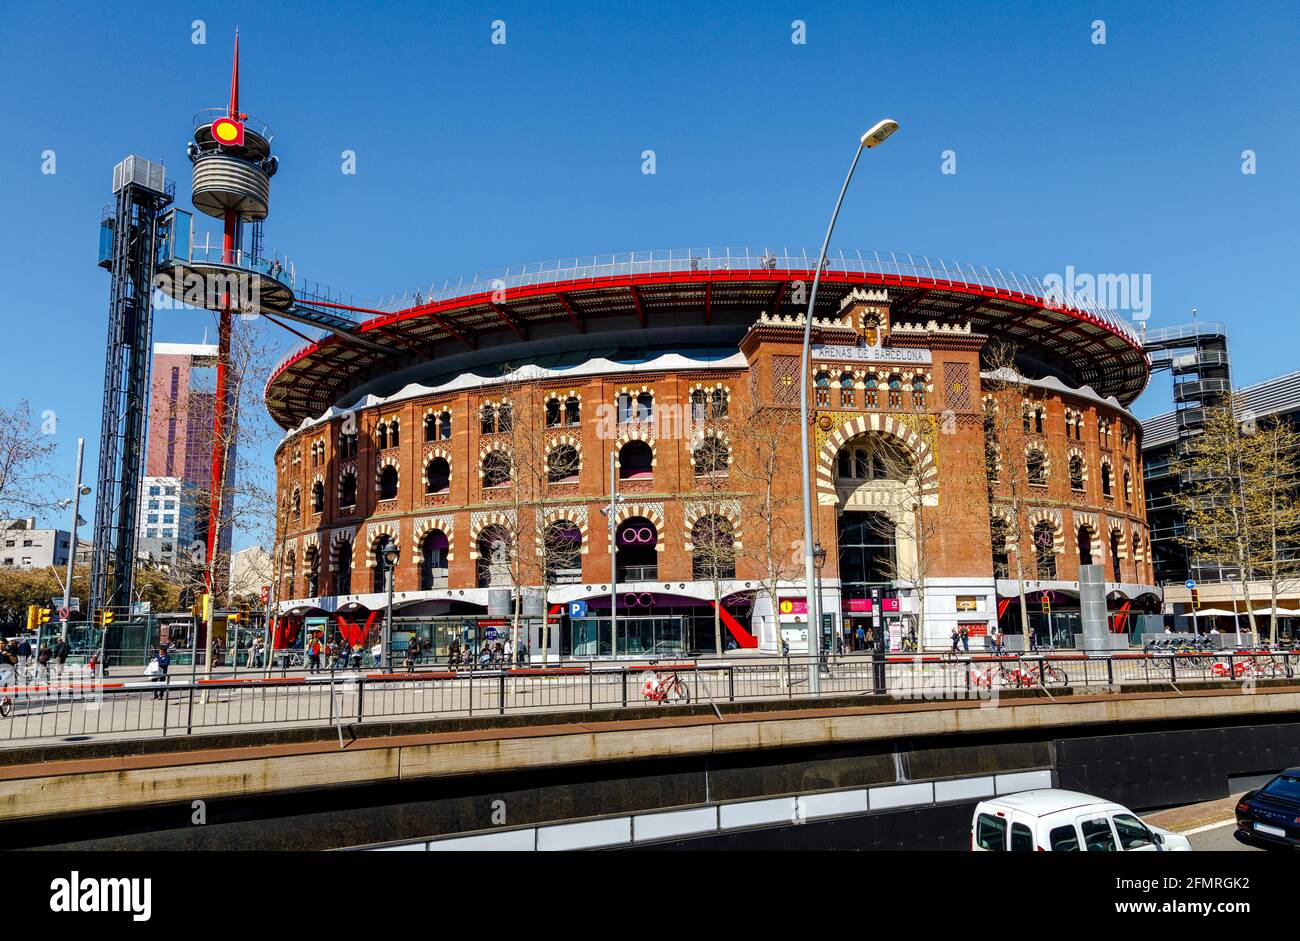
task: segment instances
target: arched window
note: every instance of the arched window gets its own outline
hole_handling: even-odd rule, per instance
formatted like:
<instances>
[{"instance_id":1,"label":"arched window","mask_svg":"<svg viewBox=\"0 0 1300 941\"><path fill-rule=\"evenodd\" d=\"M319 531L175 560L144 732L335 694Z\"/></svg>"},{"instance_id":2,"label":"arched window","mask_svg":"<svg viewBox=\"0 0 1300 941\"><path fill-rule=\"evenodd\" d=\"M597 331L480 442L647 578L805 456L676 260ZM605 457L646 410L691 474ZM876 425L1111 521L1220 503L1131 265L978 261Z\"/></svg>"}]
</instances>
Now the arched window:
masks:
<instances>
[{"instance_id":1,"label":"arched window","mask_svg":"<svg viewBox=\"0 0 1300 941\"><path fill-rule=\"evenodd\" d=\"M625 444L619 452L619 476L621 480L638 479L648 479L653 477L653 451L645 441L633 440Z\"/></svg>"},{"instance_id":2,"label":"arched window","mask_svg":"<svg viewBox=\"0 0 1300 941\"><path fill-rule=\"evenodd\" d=\"M850 452L846 449L840 451L837 461L837 476L842 479L848 479L852 477L852 457Z\"/></svg>"},{"instance_id":3,"label":"arched window","mask_svg":"<svg viewBox=\"0 0 1300 941\"><path fill-rule=\"evenodd\" d=\"M509 533L499 523L485 527L479 537L478 545L477 576L477 587L483 588L507 586L511 583L510 560L510 549L511 545Z\"/></svg>"},{"instance_id":4,"label":"arched window","mask_svg":"<svg viewBox=\"0 0 1300 941\"><path fill-rule=\"evenodd\" d=\"M888 386L889 390L889 403L890 407L901 407L902 401L902 380L897 374L890 377Z\"/></svg>"},{"instance_id":5,"label":"arched window","mask_svg":"<svg viewBox=\"0 0 1300 941\"><path fill-rule=\"evenodd\" d=\"M558 520L549 524L543 532L543 549L546 584L551 585L579 584L581 580L581 549L582 539L581 532L576 524L568 520Z\"/></svg>"},{"instance_id":6,"label":"arched window","mask_svg":"<svg viewBox=\"0 0 1300 941\"><path fill-rule=\"evenodd\" d=\"M581 418L580 400L575 396L569 396L565 401L564 405L565 415L565 424L569 426L579 426Z\"/></svg>"},{"instance_id":7,"label":"arched window","mask_svg":"<svg viewBox=\"0 0 1300 941\"><path fill-rule=\"evenodd\" d=\"M379 497L380 501L395 499L398 493L398 473L397 468L391 465L387 465L381 470L379 478Z\"/></svg>"},{"instance_id":8,"label":"arched window","mask_svg":"<svg viewBox=\"0 0 1300 941\"><path fill-rule=\"evenodd\" d=\"M562 407L558 398L549 398L545 404L545 423L546 427L551 428L560 427L563 419L562 414Z\"/></svg>"},{"instance_id":9,"label":"arched window","mask_svg":"<svg viewBox=\"0 0 1300 941\"><path fill-rule=\"evenodd\" d=\"M292 507L292 515L295 520L300 519L301 515L301 493L300 488L295 487L292 493L291 505Z\"/></svg>"},{"instance_id":10,"label":"arched window","mask_svg":"<svg viewBox=\"0 0 1300 941\"><path fill-rule=\"evenodd\" d=\"M856 399L854 387L854 380L851 374L846 373L841 376L840 383L841 390L840 397L840 403L841 407L849 408L854 407L856 403Z\"/></svg>"},{"instance_id":11,"label":"arched window","mask_svg":"<svg viewBox=\"0 0 1300 941\"><path fill-rule=\"evenodd\" d=\"M447 587L447 557L449 542L444 532L435 529L427 533L421 542L422 558L420 573L420 590L429 590Z\"/></svg>"},{"instance_id":12,"label":"arched window","mask_svg":"<svg viewBox=\"0 0 1300 941\"><path fill-rule=\"evenodd\" d=\"M879 382L877 378L873 376L869 376L865 381L865 406L871 408L878 407L878 390Z\"/></svg>"},{"instance_id":13,"label":"arched window","mask_svg":"<svg viewBox=\"0 0 1300 941\"><path fill-rule=\"evenodd\" d=\"M324 485L322 481L315 481L312 486L311 507L313 513L317 514L322 512L324 508Z\"/></svg>"},{"instance_id":14,"label":"arched window","mask_svg":"<svg viewBox=\"0 0 1300 941\"><path fill-rule=\"evenodd\" d=\"M648 392L640 392L636 399L636 420L639 422L650 422L653 417L653 396Z\"/></svg>"},{"instance_id":15,"label":"arched window","mask_svg":"<svg viewBox=\"0 0 1300 941\"><path fill-rule=\"evenodd\" d=\"M496 432L496 414L495 409L490 405L484 404L480 412L480 426L481 434L492 434Z\"/></svg>"},{"instance_id":16,"label":"arched window","mask_svg":"<svg viewBox=\"0 0 1300 941\"><path fill-rule=\"evenodd\" d=\"M319 552L315 546L311 546L306 550L305 557L306 589L307 597L313 598L319 596Z\"/></svg>"},{"instance_id":17,"label":"arched window","mask_svg":"<svg viewBox=\"0 0 1300 941\"><path fill-rule=\"evenodd\" d=\"M340 431L338 452L340 458L356 457L358 448L358 433L354 431L352 432L346 432Z\"/></svg>"},{"instance_id":18,"label":"arched window","mask_svg":"<svg viewBox=\"0 0 1300 941\"><path fill-rule=\"evenodd\" d=\"M1110 532L1110 552L1112 563L1112 568L1113 580L1116 582L1122 582L1122 572L1120 552L1120 545L1122 536L1120 530L1115 529Z\"/></svg>"},{"instance_id":19,"label":"arched window","mask_svg":"<svg viewBox=\"0 0 1300 941\"><path fill-rule=\"evenodd\" d=\"M913 408L921 409L925 407L925 381L923 377L918 376L913 379L912 385Z\"/></svg>"},{"instance_id":20,"label":"arched window","mask_svg":"<svg viewBox=\"0 0 1300 941\"><path fill-rule=\"evenodd\" d=\"M691 416L693 421L701 422L708 418L708 399L707 394L704 390L696 389L691 394Z\"/></svg>"},{"instance_id":21,"label":"arched window","mask_svg":"<svg viewBox=\"0 0 1300 941\"><path fill-rule=\"evenodd\" d=\"M386 423L380 422L376 428L376 440L378 449L382 450L388 448L388 427Z\"/></svg>"},{"instance_id":22,"label":"arched window","mask_svg":"<svg viewBox=\"0 0 1300 941\"><path fill-rule=\"evenodd\" d=\"M512 429L512 406L508 403L504 403L498 408L497 417L497 429L499 433L509 433Z\"/></svg>"},{"instance_id":23,"label":"arched window","mask_svg":"<svg viewBox=\"0 0 1300 941\"><path fill-rule=\"evenodd\" d=\"M1008 525L1004 519L994 516L991 521L991 537L994 578L1010 578L1008 543Z\"/></svg>"},{"instance_id":24,"label":"arched window","mask_svg":"<svg viewBox=\"0 0 1300 941\"><path fill-rule=\"evenodd\" d=\"M390 421L389 430L389 446L393 448L399 447L399 420L395 418Z\"/></svg>"},{"instance_id":25,"label":"arched window","mask_svg":"<svg viewBox=\"0 0 1300 941\"><path fill-rule=\"evenodd\" d=\"M347 540L341 540L336 547L335 595L342 595L352 594L352 559L353 547L351 542Z\"/></svg>"},{"instance_id":26,"label":"arched window","mask_svg":"<svg viewBox=\"0 0 1300 941\"><path fill-rule=\"evenodd\" d=\"M437 439L437 428L438 420L435 414L431 413L426 415L423 422L424 438L424 442L431 442Z\"/></svg>"},{"instance_id":27,"label":"arched window","mask_svg":"<svg viewBox=\"0 0 1300 941\"><path fill-rule=\"evenodd\" d=\"M715 436L706 436L694 453L694 467L696 476L717 474L722 475L727 475L730 461L730 453L725 443Z\"/></svg>"},{"instance_id":28,"label":"arched window","mask_svg":"<svg viewBox=\"0 0 1300 941\"><path fill-rule=\"evenodd\" d=\"M568 444L561 444L550 451L547 456L547 468L548 482L555 484L564 483L576 483L579 478L580 462L578 450L573 446Z\"/></svg>"},{"instance_id":29,"label":"arched window","mask_svg":"<svg viewBox=\"0 0 1300 941\"><path fill-rule=\"evenodd\" d=\"M1111 468L1109 463L1103 462L1101 466L1101 486L1102 492L1105 497L1109 497L1112 495Z\"/></svg>"},{"instance_id":30,"label":"arched window","mask_svg":"<svg viewBox=\"0 0 1300 941\"><path fill-rule=\"evenodd\" d=\"M1042 434L1044 430L1044 410L1041 406L1034 409L1034 418L1035 432L1038 434Z\"/></svg>"},{"instance_id":31,"label":"arched window","mask_svg":"<svg viewBox=\"0 0 1300 941\"><path fill-rule=\"evenodd\" d=\"M371 590L376 593L386 592L387 588L386 574L387 570L387 563L383 556L383 552L391 542L391 537L385 534L380 536L372 543L371 550L375 563L372 573L372 583Z\"/></svg>"},{"instance_id":32,"label":"arched window","mask_svg":"<svg viewBox=\"0 0 1300 941\"><path fill-rule=\"evenodd\" d=\"M1033 531L1033 538L1036 561L1036 578L1041 579L1055 579L1057 575L1056 557L1054 545L1055 539L1055 531L1051 522L1044 520L1036 524Z\"/></svg>"},{"instance_id":33,"label":"arched window","mask_svg":"<svg viewBox=\"0 0 1300 941\"><path fill-rule=\"evenodd\" d=\"M633 419L633 400L631 395L627 393L619 393L616 399L617 420L619 424L630 423Z\"/></svg>"},{"instance_id":34,"label":"arched window","mask_svg":"<svg viewBox=\"0 0 1300 941\"><path fill-rule=\"evenodd\" d=\"M1072 455L1069 459L1069 469L1070 481L1072 489L1076 491L1082 491L1084 488L1084 468L1083 459L1077 455Z\"/></svg>"},{"instance_id":35,"label":"arched window","mask_svg":"<svg viewBox=\"0 0 1300 941\"><path fill-rule=\"evenodd\" d=\"M357 489L355 473L347 472L342 476L340 484L340 507L349 508L355 506Z\"/></svg>"},{"instance_id":36,"label":"arched window","mask_svg":"<svg viewBox=\"0 0 1300 941\"><path fill-rule=\"evenodd\" d=\"M1043 452L1032 448L1027 454L1026 463L1028 483L1032 485L1047 485L1047 471L1046 460Z\"/></svg>"},{"instance_id":37,"label":"arched window","mask_svg":"<svg viewBox=\"0 0 1300 941\"><path fill-rule=\"evenodd\" d=\"M511 483L512 475L512 467L510 459L503 451L493 451L486 455L483 461L483 485L487 488L507 486Z\"/></svg>"},{"instance_id":38,"label":"arched window","mask_svg":"<svg viewBox=\"0 0 1300 941\"><path fill-rule=\"evenodd\" d=\"M285 558L285 576L286 580L285 593L284 598L291 599L295 597L296 556L293 550L289 550Z\"/></svg>"},{"instance_id":39,"label":"arched window","mask_svg":"<svg viewBox=\"0 0 1300 941\"><path fill-rule=\"evenodd\" d=\"M1081 526L1078 531L1077 538L1077 542L1080 561L1080 565L1089 565L1093 564L1091 545L1091 533L1087 526Z\"/></svg>"},{"instance_id":40,"label":"arched window","mask_svg":"<svg viewBox=\"0 0 1300 941\"><path fill-rule=\"evenodd\" d=\"M858 479L870 479L871 471L869 457L867 451L859 449L854 452L854 469L853 476Z\"/></svg>"},{"instance_id":41,"label":"arched window","mask_svg":"<svg viewBox=\"0 0 1300 941\"><path fill-rule=\"evenodd\" d=\"M728 417L728 398L725 390L721 388L715 388L712 393L712 418L717 419L722 419Z\"/></svg>"},{"instance_id":42,"label":"arched window","mask_svg":"<svg viewBox=\"0 0 1300 941\"><path fill-rule=\"evenodd\" d=\"M1132 476L1129 470L1126 468L1123 475L1124 485L1124 493L1126 502L1131 502L1133 497L1132 482Z\"/></svg>"},{"instance_id":43,"label":"arched window","mask_svg":"<svg viewBox=\"0 0 1300 941\"><path fill-rule=\"evenodd\" d=\"M692 565L693 580L708 581L735 578L736 549L733 528L730 520L718 514L711 514L701 518L692 526L691 541L693 546Z\"/></svg>"},{"instance_id":44,"label":"arched window","mask_svg":"<svg viewBox=\"0 0 1300 941\"><path fill-rule=\"evenodd\" d=\"M824 373L818 373L815 380L816 390L816 405L827 407L830 405L830 378L828 374Z\"/></svg>"},{"instance_id":45,"label":"arched window","mask_svg":"<svg viewBox=\"0 0 1300 941\"><path fill-rule=\"evenodd\" d=\"M443 411L439 417L439 440L449 440L452 435L452 417L450 411Z\"/></svg>"},{"instance_id":46,"label":"arched window","mask_svg":"<svg viewBox=\"0 0 1300 941\"><path fill-rule=\"evenodd\" d=\"M445 493L449 491L450 466L447 460L441 457L435 457L425 466L425 494L434 494Z\"/></svg>"}]
</instances>

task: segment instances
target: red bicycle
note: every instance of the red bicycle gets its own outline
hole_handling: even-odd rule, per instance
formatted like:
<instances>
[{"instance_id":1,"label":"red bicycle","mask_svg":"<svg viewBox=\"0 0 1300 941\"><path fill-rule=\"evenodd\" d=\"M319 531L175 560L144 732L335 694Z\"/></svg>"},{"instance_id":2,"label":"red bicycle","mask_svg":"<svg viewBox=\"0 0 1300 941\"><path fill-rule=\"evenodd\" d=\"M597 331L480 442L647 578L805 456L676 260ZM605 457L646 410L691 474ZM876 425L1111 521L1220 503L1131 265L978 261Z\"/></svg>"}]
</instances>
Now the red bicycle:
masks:
<instances>
[{"instance_id":1,"label":"red bicycle","mask_svg":"<svg viewBox=\"0 0 1300 941\"><path fill-rule=\"evenodd\" d=\"M647 670L644 675L643 695L648 701L661 703L672 702L687 705L690 701L690 692L675 671L661 675L652 670Z\"/></svg>"}]
</instances>

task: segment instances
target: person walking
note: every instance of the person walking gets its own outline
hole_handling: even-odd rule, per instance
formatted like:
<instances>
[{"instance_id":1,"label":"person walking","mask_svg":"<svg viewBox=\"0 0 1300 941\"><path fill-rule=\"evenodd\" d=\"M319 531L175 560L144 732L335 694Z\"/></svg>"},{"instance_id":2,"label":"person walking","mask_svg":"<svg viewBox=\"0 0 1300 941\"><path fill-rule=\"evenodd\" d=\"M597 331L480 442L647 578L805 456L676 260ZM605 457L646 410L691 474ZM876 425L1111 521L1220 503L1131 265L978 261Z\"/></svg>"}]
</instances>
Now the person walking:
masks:
<instances>
[{"instance_id":1,"label":"person walking","mask_svg":"<svg viewBox=\"0 0 1300 941\"><path fill-rule=\"evenodd\" d=\"M49 663L52 658L52 652L50 647L46 644L42 643L39 648L37 655L37 679L44 679L47 683L49 679Z\"/></svg>"},{"instance_id":2,"label":"person walking","mask_svg":"<svg viewBox=\"0 0 1300 941\"><path fill-rule=\"evenodd\" d=\"M865 650L866 646L866 632L863 625L860 622L856 629L855 634L854 650L857 651Z\"/></svg>"},{"instance_id":3,"label":"person walking","mask_svg":"<svg viewBox=\"0 0 1300 941\"><path fill-rule=\"evenodd\" d=\"M405 661L408 675L414 673L415 667L420 651L419 642L414 635L408 641Z\"/></svg>"},{"instance_id":4,"label":"person walking","mask_svg":"<svg viewBox=\"0 0 1300 941\"><path fill-rule=\"evenodd\" d=\"M950 651L952 655L957 655L960 640L960 636L958 628L955 625L950 632L951 646Z\"/></svg>"},{"instance_id":5,"label":"person walking","mask_svg":"<svg viewBox=\"0 0 1300 941\"><path fill-rule=\"evenodd\" d=\"M18 677L20 682L25 682L28 675L29 664L32 654L31 644L27 638L24 637L19 640L17 647L18 665Z\"/></svg>"},{"instance_id":6,"label":"person walking","mask_svg":"<svg viewBox=\"0 0 1300 941\"><path fill-rule=\"evenodd\" d=\"M354 670L360 670L363 656L363 650L359 641L352 646L352 666Z\"/></svg>"},{"instance_id":7,"label":"person walking","mask_svg":"<svg viewBox=\"0 0 1300 941\"><path fill-rule=\"evenodd\" d=\"M513 662L513 644L508 636L503 645L502 650L503 665L510 666Z\"/></svg>"},{"instance_id":8,"label":"person walking","mask_svg":"<svg viewBox=\"0 0 1300 941\"><path fill-rule=\"evenodd\" d=\"M963 624L960 627L960 636L963 652L963 653L969 654L969 629L967 625Z\"/></svg>"},{"instance_id":9,"label":"person walking","mask_svg":"<svg viewBox=\"0 0 1300 941\"><path fill-rule=\"evenodd\" d=\"M321 665L321 644L318 636L313 636L308 647L309 669L309 673L316 674L320 673Z\"/></svg>"},{"instance_id":10,"label":"person walking","mask_svg":"<svg viewBox=\"0 0 1300 941\"><path fill-rule=\"evenodd\" d=\"M61 637L54 646L53 651L54 657L57 663L59 675L62 676L65 671L67 659L71 652L71 648L66 639Z\"/></svg>"},{"instance_id":11,"label":"person walking","mask_svg":"<svg viewBox=\"0 0 1300 941\"><path fill-rule=\"evenodd\" d=\"M155 656L151 662L149 669L152 682L165 683L167 679L167 675L171 660L165 645L160 645ZM158 700L165 698L166 690L162 689L153 694L153 699Z\"/></svg>"}]
</instances>

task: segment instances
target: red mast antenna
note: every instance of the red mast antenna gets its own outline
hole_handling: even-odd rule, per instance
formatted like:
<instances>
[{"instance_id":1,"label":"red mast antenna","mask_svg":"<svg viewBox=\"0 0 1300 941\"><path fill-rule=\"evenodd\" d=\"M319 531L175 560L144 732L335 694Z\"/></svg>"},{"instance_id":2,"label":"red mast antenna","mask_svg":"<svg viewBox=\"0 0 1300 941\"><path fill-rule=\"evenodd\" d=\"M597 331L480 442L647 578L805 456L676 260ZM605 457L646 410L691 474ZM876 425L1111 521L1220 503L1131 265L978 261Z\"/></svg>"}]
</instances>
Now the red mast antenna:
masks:
<instances>
[{"instance_id":1,"label":"red mast antenna","mask_svg":"<svg viewBox=\"0 0 1300 941\"><path fill-rule=\"evenodd\" d=\"M229 117L235 120L241 120L242 116L239 112L239 35L237 26L235 35L233 63L231 85L229 109Z\"/></svg>"}]
</instances>

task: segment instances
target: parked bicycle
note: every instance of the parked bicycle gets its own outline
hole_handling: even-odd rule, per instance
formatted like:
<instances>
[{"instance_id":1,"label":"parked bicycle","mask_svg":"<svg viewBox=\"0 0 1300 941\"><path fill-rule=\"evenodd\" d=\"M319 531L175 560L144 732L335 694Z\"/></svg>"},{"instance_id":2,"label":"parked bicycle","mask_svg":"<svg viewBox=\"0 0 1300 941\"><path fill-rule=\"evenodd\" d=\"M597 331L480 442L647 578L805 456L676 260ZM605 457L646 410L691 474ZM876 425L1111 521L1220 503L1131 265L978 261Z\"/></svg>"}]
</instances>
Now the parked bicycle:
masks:
<instances>
[{"instance_id":1,"label":"parked bicycle","mask_svg":"<svg viewBox=\"0 0 1300 941\"><path fill-rule=\"evenodd\" d=\"M660 675L655 670L651 669L644 672L645 679L643 687L643 694L646 700L660 703L673 702L679 704L690 704L690 694L685 684L675 671Z\"/></svg>"}]
</instances>

